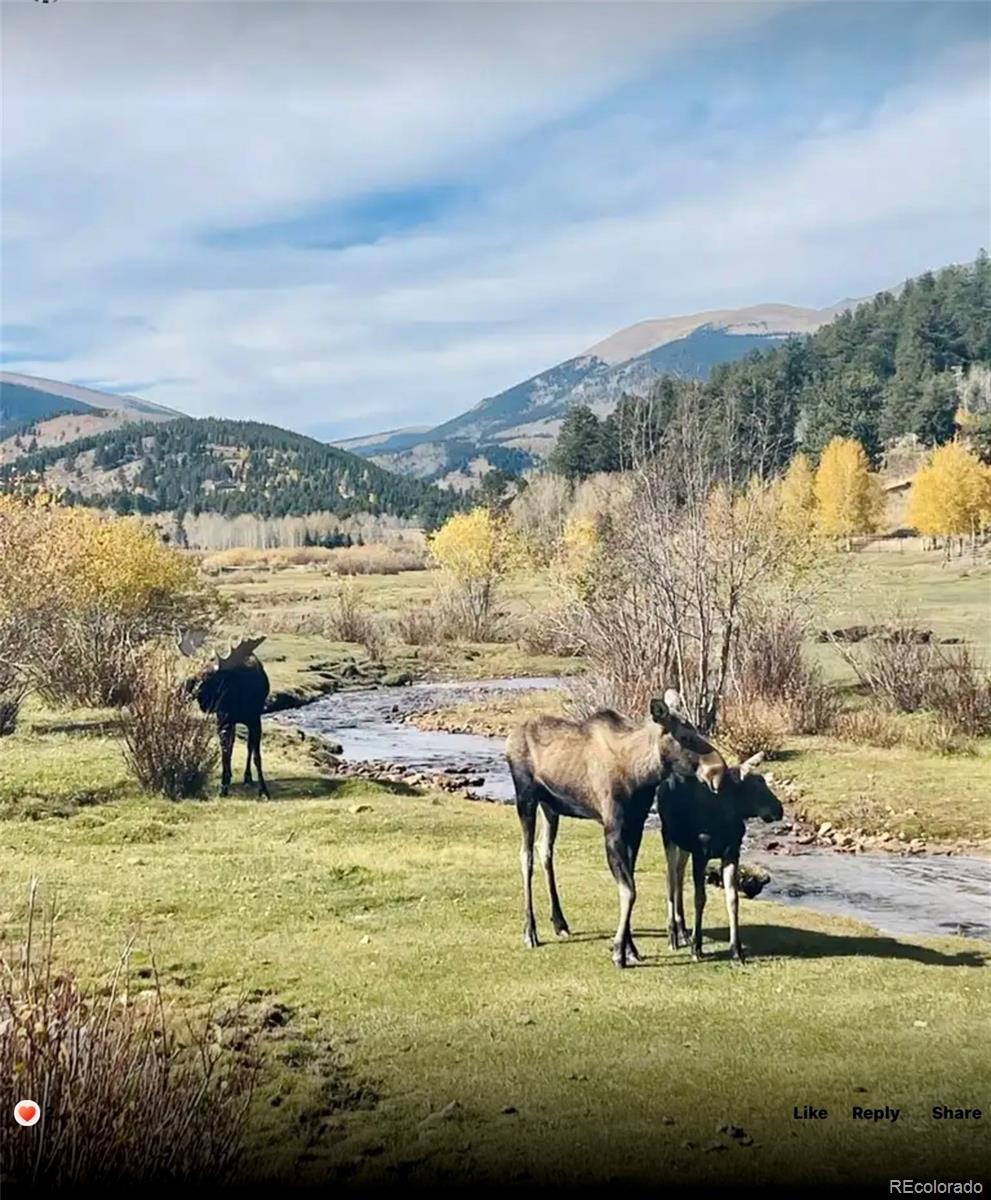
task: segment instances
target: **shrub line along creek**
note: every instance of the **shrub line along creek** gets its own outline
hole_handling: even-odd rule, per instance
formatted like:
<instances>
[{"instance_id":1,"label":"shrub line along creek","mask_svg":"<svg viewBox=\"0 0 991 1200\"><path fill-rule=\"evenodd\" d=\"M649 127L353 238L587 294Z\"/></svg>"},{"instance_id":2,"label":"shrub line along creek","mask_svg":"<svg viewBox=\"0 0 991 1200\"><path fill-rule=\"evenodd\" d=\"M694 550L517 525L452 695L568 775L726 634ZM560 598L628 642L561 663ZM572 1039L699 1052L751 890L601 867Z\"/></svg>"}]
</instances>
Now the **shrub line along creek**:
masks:
<instances>
[{"instance_id":1,"label":"shrub line along creek","mask_svg":"<svg viewBox=\"0 0 991 1200\"><path fill-rule=\"evenodd\" d=\"M991 861L967 855L900 855L887 852L846 853L788 842L789 823L766 825L752 820L744 847L744 860L767 868L772 878L761 896L827 913L859 919L890 935L960 935L991 941ZM561 686L561 679L532 677L471 682L423 682L404 687L343 690L275 718L279 722L340 744L346 762L388 764L415 773L470 776L474 792L481 799L511 804L514 796L501 737L422 730L404 721L410 715L489 696L524 690L547 690ZM658 819L653 813L647 823L656 827ZM785 852L766 847L772 841Z\"/></svg>"}]
</instances>

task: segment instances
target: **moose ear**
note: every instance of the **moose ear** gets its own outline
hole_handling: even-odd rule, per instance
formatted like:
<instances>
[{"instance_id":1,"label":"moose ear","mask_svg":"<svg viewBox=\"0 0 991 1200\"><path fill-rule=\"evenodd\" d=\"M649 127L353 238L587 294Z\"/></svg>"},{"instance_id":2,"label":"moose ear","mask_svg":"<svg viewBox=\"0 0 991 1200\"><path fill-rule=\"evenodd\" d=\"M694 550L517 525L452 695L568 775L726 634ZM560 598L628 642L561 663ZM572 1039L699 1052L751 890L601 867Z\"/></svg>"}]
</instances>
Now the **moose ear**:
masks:
<instances>
[{"instance_id":1,"label":"moose ear","mask_svg":"<svg viewBox=\"0 0 991 1200\"><path fill-rule=\"evenodd\" d=\"M669 688L665 690L663 698L664 703L670 711L683 719L687 719L684 707L680 693L674 688Z\"/></svg>"},{"instance_id":2,"label":"moose ear","mask_svg":"<svg viewBox=\"0 0 991 1200\"><path fill-rule=\"evenodd\" d=\"M662 726L665 730L669 730L671 726L671 713L665 698L655 696L651 698L650 705L650 715L652 720L656 723Z\"/></svg>"},{"instance_id":3,"label":"moose ear","mask_svg":"<svg viewBox=\"0 0 991 1200\"><path fill-rule=\"evenodd\" d=\"M177 646L182 654L187 657L193 657L202 646L206 638L206 632L202 630L194 630L190 629L183 631L177 642Z\"/></svg>"},{"instance_id":4,"label":"moose ear","mask_svg":"<svg viewBox=\"0 0 991 1200\"><path fill-rule=\"evenodd\" d=\"M752 756L738 766L740 780L744 779L762 763L765 756L763 750Z\"/></svg>"}]
</instances>

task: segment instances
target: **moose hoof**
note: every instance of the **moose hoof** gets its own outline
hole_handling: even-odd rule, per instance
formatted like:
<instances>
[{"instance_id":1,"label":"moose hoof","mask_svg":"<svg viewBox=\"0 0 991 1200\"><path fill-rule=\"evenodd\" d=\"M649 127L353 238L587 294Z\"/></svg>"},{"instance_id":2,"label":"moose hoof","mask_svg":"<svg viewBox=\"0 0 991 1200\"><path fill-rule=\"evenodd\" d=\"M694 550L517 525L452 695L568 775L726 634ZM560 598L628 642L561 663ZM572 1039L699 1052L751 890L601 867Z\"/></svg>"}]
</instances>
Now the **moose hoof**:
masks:
<instances>
[{"instance_id":1,"label":"moose hoof","mask_svg":"<svg viewBox=\"0 0 991 1200\"><path fill-rule=\"evenodd\" d=\"M630 945L627 950L627 960L634 965L642 965L644 960L635 946Z\"/></svg>"},{"instance_id":2,"label":"moose hoof","mask_svg":"<svg viewBox=\"0 0 991 1200\"><path fill-rule=\"evenodd\" d=\"M613 965L618 969L624 969L628 966L626 952L621 950L614 950L612 957Z\"/></svg>"},{"instance_id":3,"label":"moose hoof","mask_svg":"<svg viewBox=\"0 0 991 1200\"><path fill-rule=\"evenodd\" d=\"M731 962L735 965L745 965L747 960L741 948L737 947L732 947L730 953Z\"/></svg>"},{"instance_id":4,"label":"moose hoof","mask_svg":"<svg viewBox=\"0 0 991 1200\"><path fill-rule=\"evenodd\" d=\"M701 962L705 956L701 948L693 948L691 957L693 962Z\"/></svg>"},{"instance_id":5,"label":"moose hoof","mask_svg":"<svg viewBox=\"0 0 991 1200\"><path fill-rule=\"evenodd\" d=\"M526 931L523 936L522 941L525 948L531 949L539 946L539 942L535 932Z\"/></svg>"},{"instance_id":6,"label":"moose hoof","mask_svg":"<svg viewBox=\"0 0 991 1200\"><path fill-rule=\"evenodd\" d=\"M570 936L570 929L566 923L562 923L554 926L554 930L557 937L561 939L568 939Z\"/></svg>"}]
</instances>

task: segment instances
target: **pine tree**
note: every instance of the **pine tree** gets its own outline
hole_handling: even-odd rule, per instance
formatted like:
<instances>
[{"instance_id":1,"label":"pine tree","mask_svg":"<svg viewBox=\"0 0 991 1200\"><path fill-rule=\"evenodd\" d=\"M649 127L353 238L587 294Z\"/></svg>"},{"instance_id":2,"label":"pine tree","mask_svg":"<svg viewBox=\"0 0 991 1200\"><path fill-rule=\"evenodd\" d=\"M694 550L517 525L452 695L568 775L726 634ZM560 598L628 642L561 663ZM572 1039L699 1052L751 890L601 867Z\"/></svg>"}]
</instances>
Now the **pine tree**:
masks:
<instances>
[{"instance_id":1,"label":"pine tree","mask_svg":"<svg viewBox=\"0 0 991 1200\"><path fill-rule=\"evenodd\" d=\"M844 539L849 549L854 536L873 532L879 525L883 507L883 494L875 476L871 474L869 461L862 445L854 439L834 438L824 450L815 479L815 492L819 529L826 535Z\"/></svg>"}]
</instances>

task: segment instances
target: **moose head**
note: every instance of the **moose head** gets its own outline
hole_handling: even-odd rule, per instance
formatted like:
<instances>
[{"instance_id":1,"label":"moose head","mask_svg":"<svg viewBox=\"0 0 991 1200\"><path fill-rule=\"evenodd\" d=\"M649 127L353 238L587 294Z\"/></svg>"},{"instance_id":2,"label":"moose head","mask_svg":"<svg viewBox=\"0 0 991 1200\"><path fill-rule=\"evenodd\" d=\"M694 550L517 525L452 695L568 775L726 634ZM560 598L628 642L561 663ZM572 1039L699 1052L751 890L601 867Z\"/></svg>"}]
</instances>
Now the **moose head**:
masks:
<instances>
[{"instance_id":1,"label":"moose head","mask_svg":"<svg viewBox=\"0 0 991 1200\"><path fill-rule=\"evenodd\" d=\"M656 723L678 743L691 762L699 779L713 792L718 792L723 785L729 769L725 760L713 744L700 734L686 719L680 694L674 689L668 688L662 697L653 697L650 703L650 713L652 720Z\"/></svg>"}]
</instances>

